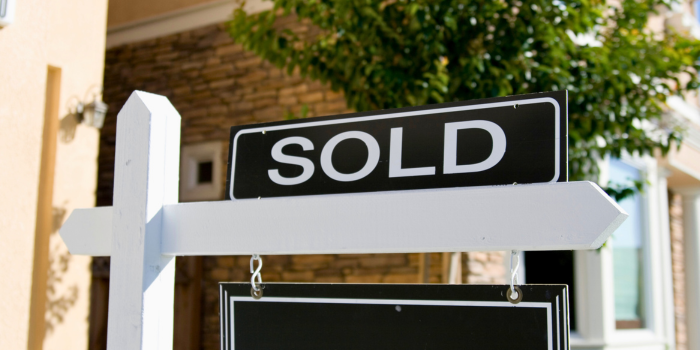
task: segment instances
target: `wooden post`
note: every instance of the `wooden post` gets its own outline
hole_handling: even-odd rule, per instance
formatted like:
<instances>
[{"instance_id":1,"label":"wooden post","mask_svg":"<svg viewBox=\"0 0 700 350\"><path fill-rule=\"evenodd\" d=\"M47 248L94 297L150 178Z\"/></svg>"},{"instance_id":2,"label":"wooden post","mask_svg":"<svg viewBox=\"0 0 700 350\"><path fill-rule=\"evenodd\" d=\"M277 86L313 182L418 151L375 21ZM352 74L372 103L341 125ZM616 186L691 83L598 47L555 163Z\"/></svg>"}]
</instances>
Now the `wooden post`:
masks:
<instances>
[{"instance_id":1,"label":"wooden post","mask_svg":"<svg viewBox=\"0 0 700 350\"><path fill-rule=\"evenodd\" d=\"M175 204L178 200L179 159L180 139L180 115L165 97L136 91L130 97L118 115L112 224L111 261L107 346L109 350L153 349L171 350L173 335L173 307L175 264L175 257L161 255L162 206L168 204Z\"/></svg>"},{"instance_id":2,"label":"wooden post","mask_svg":"<svg viewBox=\"0 0 700 350\"><path fill-rule=\"evenodd\" d=\"M441 267L441 283L445 284L449 283L450 271L450 257L451 253L447 252L443 252L442 254Z\"/></svg>"},{"instance_id":3,"label":"wooden post","mask_svg":"<svg viewBox=\"0 0 700 350\"><path fill-rule=\"evenodd\" d=\"M451 252L450 255L450 261L449 278L448 283L453 284L462 284L462 252Z\"/></svg>"},{"instance_id":4,"label":"wooden post","mask_svg":"<svg viewBox=\"0 0 700 350\"><path fill-rule=\"evenodd\" d=\"M430 267L431 263L430 258L430 253L419 253L419 262L418 279L417 283L430 283Z\"/></svg>"},{"instance_id":5,"label":"wooden post","mask_svg":"<svg viewBox=\"0 0 700 350\"><path fill-rule=\"evenodd\" d=\"M462 284L462 266L461 268L462 261L461 257L462 253L460 252L444 252L442 256L442 283L457 284Z\"/></svg>"}]
</instances>

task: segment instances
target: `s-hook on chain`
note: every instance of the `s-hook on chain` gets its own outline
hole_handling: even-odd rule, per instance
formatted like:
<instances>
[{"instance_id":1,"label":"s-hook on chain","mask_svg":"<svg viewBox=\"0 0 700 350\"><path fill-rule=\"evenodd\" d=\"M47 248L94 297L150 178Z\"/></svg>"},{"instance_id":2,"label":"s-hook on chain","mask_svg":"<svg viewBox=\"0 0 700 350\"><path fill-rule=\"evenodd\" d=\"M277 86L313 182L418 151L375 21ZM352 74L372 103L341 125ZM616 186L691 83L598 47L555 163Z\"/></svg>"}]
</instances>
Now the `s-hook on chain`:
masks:
<instances>
[{"instance_id":1,"label":"s-hook on chain","mask_svg":"<svg viewBox=\"0 0 700 350\"><path fill-rule=\"evenodd\" d=\"M517 250L512 250L510 257L510 265L511 275L510 288L507 290L506 295L508 301L514 304L518 304L523 298L523 293L521 289L516 285L518 280L518 271L520 263L520 259ZM513 267L513 260L517 258L517 263L515 267Z\"/></svg>"},{"instance_id":2,"label":"s-hook on chain","mask_svg":"<svg viewBox=\"0 0 700 350\"><path fill-rule=\"evenodd\" d=\"M251 296L255 299L260 299L263 294L262 288L263 288L262 284L262 280L261 276L260 271L263 265L262 258L257 254L253 254L250 261L250 273L252 273L251 282L252 287L251 290ZM257 268L254 268L254 261L259 261ZM256 283L256 277L257 279L257 286Z\"/></svg>"}]
</instances>

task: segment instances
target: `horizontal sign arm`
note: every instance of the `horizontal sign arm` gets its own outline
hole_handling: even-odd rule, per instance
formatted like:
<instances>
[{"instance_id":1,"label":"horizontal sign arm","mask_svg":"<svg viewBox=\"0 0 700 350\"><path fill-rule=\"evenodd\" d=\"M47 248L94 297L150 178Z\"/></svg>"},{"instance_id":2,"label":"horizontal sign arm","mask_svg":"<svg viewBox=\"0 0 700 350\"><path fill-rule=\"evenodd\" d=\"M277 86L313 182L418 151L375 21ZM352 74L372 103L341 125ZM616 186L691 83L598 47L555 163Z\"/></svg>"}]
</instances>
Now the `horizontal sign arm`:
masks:
<instances>
[{"instance_id":1,"label":"horizontal sign arm","mask_svg":"<svg viewBox=\"0 0 700 350\"><path fill-rule=\"evenodd\" d=\"M69 249L70 253L74 255L107 256L111 256L112 228L112 222L113 208L111 207L101 207L82 209L75 209L60 229L60 234L64 242Z\"/></svg>"},{"instance_id":2,"label":"horizontal sign arm","mask_svg":"<svg viewBox=\"0 0 700 350\"><path fill-rule=\"evenodd\" d=\"M183 203L163 206L162 254L173 255L329 254L435 252L518 250L553 250L594 249L600 247L614 230L629 216L594 183L589 182L560 183L405 191L231 201ZM76 210L61 230L61 235L73 254L109 256L111 225L111 207Z\"/></svg>"}]
</instances>

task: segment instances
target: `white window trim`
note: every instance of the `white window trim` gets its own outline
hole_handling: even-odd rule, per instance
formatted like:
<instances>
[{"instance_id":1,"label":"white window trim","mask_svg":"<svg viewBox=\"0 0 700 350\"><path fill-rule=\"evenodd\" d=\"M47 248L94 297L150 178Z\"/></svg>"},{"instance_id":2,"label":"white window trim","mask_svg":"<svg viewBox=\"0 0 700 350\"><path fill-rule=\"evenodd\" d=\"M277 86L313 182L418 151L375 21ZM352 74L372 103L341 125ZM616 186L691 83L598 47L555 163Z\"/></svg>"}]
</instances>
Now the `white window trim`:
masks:
<instances>
[{"instance_id":1,"label":"white window trim","mask_svg":"<svg viewBox=\"0 0 700 350\"><path fill-rule=\"evenodd\" d=\"M645 245L643 262L644 274L644 285L645 329L617 330L615 326L614 293L614 281L611 243L599 251L576 251L574 255L577 315L577 331L572 333L571 348L604 349L618 349L634 347L636 349L675 349L674 315L667 191L666 180L667 172L659 168L654 158L648 156L642 157L623 156L621 160L644 171L649 182L642 197L642 208L647 218L643 240ZM607 184L609 177L609 159L603 159L601 163L600 184Z\"/></svg>"}]
</instances>

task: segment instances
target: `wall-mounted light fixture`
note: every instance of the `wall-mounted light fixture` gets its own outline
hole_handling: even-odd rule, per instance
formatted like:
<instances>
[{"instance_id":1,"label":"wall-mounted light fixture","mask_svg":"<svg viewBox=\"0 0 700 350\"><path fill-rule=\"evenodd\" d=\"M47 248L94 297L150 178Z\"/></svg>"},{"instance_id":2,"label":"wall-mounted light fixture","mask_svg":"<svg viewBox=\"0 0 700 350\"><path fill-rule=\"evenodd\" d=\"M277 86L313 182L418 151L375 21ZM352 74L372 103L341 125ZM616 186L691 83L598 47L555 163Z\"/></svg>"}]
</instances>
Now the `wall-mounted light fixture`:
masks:
<instances>
[{"instance_id":1,"label":"wall-mounted light fixture","mask_svg":"<svg viewBox=\"0 0 700 350\"><path fill-rule=\"evenodd\" d=\"M102 128L108 109L108 105L101 100L101 88L93 85L85 96L88 96L90 92L99 89L99 93L93 93L91 102L82 102L90 100L86 97L81 101L75 95L73 98L78 101L74 112L78 122L92 126L98 129Z\"/></svg>"},{"instance_id":2,"label":"wall-mounted light fixture","mask_svg":"<svg viewBox=\"0 0 700 350\"><path fill-rule=\"evenodd\" d=\"M15 7L15 0L0 0L0 28L10 25L14 21Z\"/></svg>"},{"instance_id":3,"label":"wall-mounted light fixture","mask_svg":"<svg viewBox=\"0 0 700 350\"><path fill-rule=\"evenodd\" d=\"M92 126L98 129L102 128L106 114L108 109L108 105L96 97L91 103L85 104L83 102L79 102L76 109L76 113L79 122Z\"/></svg>"}]
</instances>

